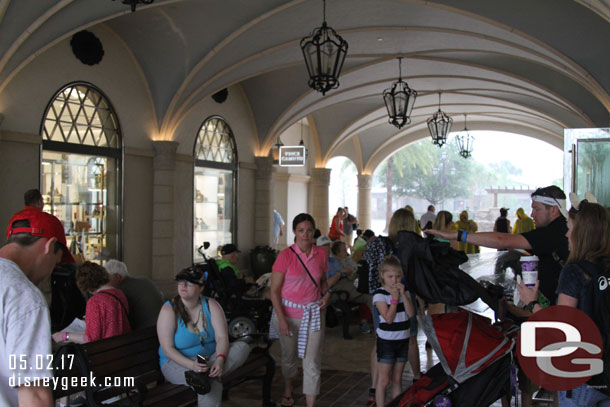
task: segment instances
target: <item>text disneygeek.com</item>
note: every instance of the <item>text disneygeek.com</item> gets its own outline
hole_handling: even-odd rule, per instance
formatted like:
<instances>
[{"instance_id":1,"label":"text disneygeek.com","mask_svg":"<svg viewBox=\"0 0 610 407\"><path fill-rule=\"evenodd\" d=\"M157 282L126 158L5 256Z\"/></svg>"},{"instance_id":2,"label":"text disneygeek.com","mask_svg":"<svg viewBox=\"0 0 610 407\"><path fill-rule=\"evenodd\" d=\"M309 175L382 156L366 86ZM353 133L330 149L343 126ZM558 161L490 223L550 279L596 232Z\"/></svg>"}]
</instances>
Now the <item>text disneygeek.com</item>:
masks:
<instances>
[{"instance_id":1,"label":"text disneygeek.com","mask_svg":"<svg viewBox=\"0 0 610 407\"><path fill-rule=\"evenodd\" d=\"M19 374L9 377L9 386L13 387L26 386L24 387L39 386L50 387L54 390L61 390L66 391L71 388L80 387L85 388L89 386L118 387L135 387L135 377L104 377L103 380L99 380L90 372L88 377L45 377L41 378L37 377L33 378Z\"/></svg>"}]
</instances>

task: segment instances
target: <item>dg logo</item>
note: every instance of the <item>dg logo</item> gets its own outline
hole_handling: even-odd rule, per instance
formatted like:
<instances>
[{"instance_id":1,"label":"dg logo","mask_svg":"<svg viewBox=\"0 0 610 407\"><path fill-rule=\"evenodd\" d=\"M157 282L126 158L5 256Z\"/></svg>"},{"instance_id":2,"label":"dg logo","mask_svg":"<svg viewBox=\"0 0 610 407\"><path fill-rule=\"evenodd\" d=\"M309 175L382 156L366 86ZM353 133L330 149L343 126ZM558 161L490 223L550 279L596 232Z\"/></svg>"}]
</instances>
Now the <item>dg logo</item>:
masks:
<instances>
[{"instance_id":1,"label":"dg logo","mask_svg":"<svg viewBox=\"0 0 610 407\"><path fill-rule=\"evenodd\" d=\"M603 371L602 350L602 339L598 328L588 315L576 308L564 306L551 306L533 314L528 320L522 324L517 346L517 353L520 366L524 372L533 382L542 387L551 391L573 389L585 383L593 376Z\"/></svg>"}]
</instances>

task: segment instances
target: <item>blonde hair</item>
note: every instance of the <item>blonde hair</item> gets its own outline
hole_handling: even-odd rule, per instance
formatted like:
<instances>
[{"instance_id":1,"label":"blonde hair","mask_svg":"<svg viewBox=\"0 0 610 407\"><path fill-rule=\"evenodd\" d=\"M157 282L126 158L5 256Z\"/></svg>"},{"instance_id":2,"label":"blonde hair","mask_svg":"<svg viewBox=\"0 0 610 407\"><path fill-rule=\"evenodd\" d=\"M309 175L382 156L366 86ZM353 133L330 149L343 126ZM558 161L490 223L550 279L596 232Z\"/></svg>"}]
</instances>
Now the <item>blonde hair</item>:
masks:
<instances>
[{"instance_id":1,"label":"blonde hair","mask_svg":"<svg viewBox=\"0 0 610 407\"><path fill-rule=\"evenodd\" d=\"M402 266L400 260L395 256L391 254L385 256L383 260L380 264L378 269L379 271L380 276L382 277L385 272L389 271L389 269L398 269L401 275L402 275Z\"/></svg>"},{"instance_id":2,"label":"blonde hair","mask_svg":"<svg viewBox=\"0 0 610 407\"><path fill-rule=\"evenodd\" d=\"M449 231L452 221L453 217L451 213L447 211L441 210L443 211L439 211L433 225L433 229L434 229L442 231Z\"/></svg>"},{"instance_id":3,"label":"blonde hair","mask_svg":"<svg viewBox=\"0 0 610 407\"><path fill-rule=\"evenodd\" d=\"M395 211L392 216L388 228L388 237L393 241L397 238L398 232L403 231L407 231L417 233L417 222L412 212L404 208L402 208Z\"/></svg>"}]
</instances>

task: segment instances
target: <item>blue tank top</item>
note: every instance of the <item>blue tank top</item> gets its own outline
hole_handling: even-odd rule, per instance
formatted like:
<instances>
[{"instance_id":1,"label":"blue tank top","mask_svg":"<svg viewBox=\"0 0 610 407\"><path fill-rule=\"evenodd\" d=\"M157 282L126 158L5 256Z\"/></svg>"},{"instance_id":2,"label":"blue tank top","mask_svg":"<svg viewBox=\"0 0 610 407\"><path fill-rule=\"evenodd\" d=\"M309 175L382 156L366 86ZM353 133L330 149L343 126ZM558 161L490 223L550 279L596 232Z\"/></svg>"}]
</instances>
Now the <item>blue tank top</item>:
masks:
<instances>
[{"instance_id":1,"label":"blue tank top","mask_svg":"<svg viewBox=\"0 0 610 407\"><path fill-rule=\"evenodd\" d=\"M203 300L202 305L207 323L205 331L207 337L202 330L200 334L205 346L202 346L197 334L188 330L180 316L177 317L177 328L174 337L174 346L180 353L189 358L194 358L198 354L208 356L214 353L216 349L215 333L211 321L211 316L207 300ZM164 353L161 347L159 347L160 366L164 364L170 359ZM170 300L164 304L171 305Z\"/></svg>"}]
</instances>

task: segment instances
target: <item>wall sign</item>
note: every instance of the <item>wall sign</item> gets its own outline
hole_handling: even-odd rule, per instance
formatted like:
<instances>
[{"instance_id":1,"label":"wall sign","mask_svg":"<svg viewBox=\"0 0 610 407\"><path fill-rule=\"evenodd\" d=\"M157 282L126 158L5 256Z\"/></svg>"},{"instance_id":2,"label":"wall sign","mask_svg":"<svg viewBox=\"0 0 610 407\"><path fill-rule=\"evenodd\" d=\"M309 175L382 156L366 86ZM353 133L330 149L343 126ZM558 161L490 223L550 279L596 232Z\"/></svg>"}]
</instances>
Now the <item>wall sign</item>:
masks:
<instances>
[{"instance_id":1,"label":"wall sign","mask_svg":"<svg viewBox=\"0 0 610 407\"><path fill-rule=\"evenodd\" d=\"M305 146L281 146L279 149L279 166L304 166L306 158L306 151Z\"/></svg>"}]
</instances>

